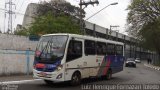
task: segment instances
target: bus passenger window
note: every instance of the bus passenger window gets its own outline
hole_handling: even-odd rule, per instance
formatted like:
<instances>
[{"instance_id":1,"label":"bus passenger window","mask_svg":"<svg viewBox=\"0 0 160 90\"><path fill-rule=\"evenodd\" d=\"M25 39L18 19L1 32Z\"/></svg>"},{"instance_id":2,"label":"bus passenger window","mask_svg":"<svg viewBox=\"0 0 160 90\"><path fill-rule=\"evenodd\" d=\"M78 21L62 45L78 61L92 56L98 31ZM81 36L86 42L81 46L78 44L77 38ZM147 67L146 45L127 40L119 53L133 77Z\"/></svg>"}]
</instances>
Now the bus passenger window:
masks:
<instances>
[{"instance_id":1,"label":"bus passenger window","mask_svg":"<svg viewBox=\"0 0 160 90\"><path fill-rule=\"evenodd\" d=\"M108 43L107 46L107 55L115 55L115 45L113 44Z\"/></svg>"},{"instance_id":2,"label":"bus passenger window","mask_svg":"<svg viewBox=\"0 0 160 90\"><path fill-rule=\"evenodd\" d=\"M85 55L95 55L96 53L95 45L95 41L87 40L85 40Z\"/></svg>"},{"instance_id":3,"label":"bus passenger window","mask_svg":"<svg viewBox=\"0 0 160 90\"><path fill-rule=\"evenodd\" d=\"M97 50L97 55L106 55L106 44L102 42L97 42L97 46L96 44L97 47L96 52Z\"/></svg>"},{"instance_id":4,"label":"bus passenger window","mask_svg":"<svg viewBox=\"0 0 160 90\"><path fill-rule=\"evenodd\" d=\"M116 45L116 55L123 55L123 46L121 45Z\"/></svg>"},{"instance_id":5,"label":"bus passenger window","mask_svg":"<svg viewBox=\"0 0 160 90\"><path fill-rule=\"evenodd\" d=\"M69 44L67 53L67 57L66 61L69 61L82 57L82 42L81 41L71 40Z\"/></svg>"}]
</instances>

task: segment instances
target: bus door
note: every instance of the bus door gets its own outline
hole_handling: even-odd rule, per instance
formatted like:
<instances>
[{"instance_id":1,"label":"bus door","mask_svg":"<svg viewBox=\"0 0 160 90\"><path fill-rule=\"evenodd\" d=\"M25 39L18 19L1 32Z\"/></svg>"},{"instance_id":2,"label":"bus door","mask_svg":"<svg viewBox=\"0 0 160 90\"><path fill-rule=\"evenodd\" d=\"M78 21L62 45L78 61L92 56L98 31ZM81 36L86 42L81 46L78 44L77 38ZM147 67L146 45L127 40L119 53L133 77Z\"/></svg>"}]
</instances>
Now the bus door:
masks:
<instances>
[{"instance_id":1,"label":"bus door","mask_svg":"<svg viewBox=\"0 0 160 90\"><path fill-rule=\"evenodd\" d=\"M71 70L71 72L75 72L73 71L78 70L81 72L82 79L84 77L87 77L88 73L88 71L83 67L85 67L87 63L84 62L83 49L83 40L78 38L74 38L73 40L72 38L69 42L67 53L66 60L66 69Z\"/></svg>"}]
</instances>

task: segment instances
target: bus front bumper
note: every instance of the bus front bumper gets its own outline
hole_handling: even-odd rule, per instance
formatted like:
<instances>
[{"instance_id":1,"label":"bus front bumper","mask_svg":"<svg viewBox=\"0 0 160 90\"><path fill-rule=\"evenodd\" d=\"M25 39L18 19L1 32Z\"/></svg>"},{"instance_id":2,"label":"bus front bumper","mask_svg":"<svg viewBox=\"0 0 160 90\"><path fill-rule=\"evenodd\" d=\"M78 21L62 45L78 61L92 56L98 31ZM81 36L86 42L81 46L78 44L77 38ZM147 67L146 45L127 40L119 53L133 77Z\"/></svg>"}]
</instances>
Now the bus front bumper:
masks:
<instances>
[{"instance_id":1,"label":"bus front bumper","mask_svg":"<svg viewBox=\"0 0 160 90\"><path fill-rule=\"evenodd\" d=\"M33 70L33 77L37 79L49 80L55 82L63 82L64 80L64 76L62 72L48 72L38 71L34 69Z\"/></svg>"}]
</instances>

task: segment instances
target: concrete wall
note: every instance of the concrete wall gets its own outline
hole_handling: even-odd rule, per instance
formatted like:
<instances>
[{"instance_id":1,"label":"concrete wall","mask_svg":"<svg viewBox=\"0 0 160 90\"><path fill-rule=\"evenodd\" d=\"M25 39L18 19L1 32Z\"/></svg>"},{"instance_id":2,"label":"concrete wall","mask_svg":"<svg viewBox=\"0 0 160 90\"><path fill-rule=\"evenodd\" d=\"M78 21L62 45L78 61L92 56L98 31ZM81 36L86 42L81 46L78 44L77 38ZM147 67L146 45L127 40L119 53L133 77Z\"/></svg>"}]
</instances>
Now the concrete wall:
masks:
<instances>
[{"instance_id":1,"label":"concrete wall","mask_svg":"<svg viewBox=\"0 0 160 90\"><path fill-rule=\"evenodd\" d=\"M10 54L12 53L5 54L7 53L3 54L1 52L0 57L0 76L3 75L7 75L22 74L27 74L27 56L24 54ZM29 58L30 56L29 63L29 71L31 74L32 70L33 60L34 55L30 55Z\"/></svg>"},{"instance_id":2,"label":"concrete wall","mask_svg":"<svg viewBox=\"0 0 160 90\"><path fill-rule=\"evenodd\" d=\"M0 77L1 75L5 75L22 74L26 74L27 72L27 58L26 49L27 51L29 47L32 51L30 51L29 60L29 72L32 72L32 68L34 56L34 50L35 50L37 43L37 41L30 41L28 38L28 37L12 35L0 34Z\"/></svg>"},{"instance_id":3,"label":"concrete wall","mask_svg":"<svg viewBox=\"0 0 160 90\"><path fill-rule=\"evenodd\" d=\"M8 49L21 50L25 50L29 48L32 50L35 50L37 43L37 41L31 41L27 38L29 37L21 36L13 35L1 34L0 34L0 49Z\"/></svg>"}]
</instances>

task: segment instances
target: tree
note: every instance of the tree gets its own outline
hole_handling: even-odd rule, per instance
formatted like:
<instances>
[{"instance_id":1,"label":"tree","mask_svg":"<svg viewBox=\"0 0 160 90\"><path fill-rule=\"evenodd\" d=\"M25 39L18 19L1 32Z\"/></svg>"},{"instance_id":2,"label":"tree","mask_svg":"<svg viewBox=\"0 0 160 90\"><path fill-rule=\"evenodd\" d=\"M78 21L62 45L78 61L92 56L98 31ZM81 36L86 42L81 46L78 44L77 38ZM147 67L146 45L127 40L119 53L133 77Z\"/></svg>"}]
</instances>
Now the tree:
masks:
<instances>
[{"instance_id":1,"label":"tree","mask_svg":"<svg viewBox=\"0 0 160 90\"><path fill-rule=\"evenodd\" d=\"M79 13L82 12L82 16L84 19L85 15L85 11L80 9L81 8L72 5L68 2L67 2L64 0L51 0L50 2L46 2L46 1L40 3L37 8L37 12L35 14L39 16L42 16L48 13L48 11L51 11L55 16L59 15L60 12L65 12L65 14L68 14L73 16L74 17L79 18Z\"/></svg>"},{"instance_id":2,"label":"tree","mask_svg":"<svg viewBox=\"0 0 160 90\"><path fill-rule=\"evenodd\" d=\"M52 33L71 33L78 34L80 33L80 29L79 24L75 23L75 22L74 18L73 20L71 16L67 16L63 13L61 13L61 15L55 17L51 12L49 12L45 15L37 17L30 27L29 28L29 33L33 35L40 35Z\"/></svg>"},{"instance_id":3,"label":"tree","mask_svg":"<svg viewBox=\"0 0 160 90\"><path fill-rule=\"evenodd\" d=\"M27 30L27 29L23 27L22 29L16 30L14 32L15 36L16 35L29 36L29 30Z\"/></svg>"},{"instance_id":4,"label":"tree","mask_svg":"<svg viewBox=\"0 0 160 90\"><path fill-rule=\"evenodd\" d=\"M83 13L83 17L85 17L85 13L84 10L80 10L80 8L74 6L67 2L63 0L52 0L49 2L41 2L41 3L37 5L36 12L34 13L36 17L34 17L34 21L33 22L29 27L27 30L21 30L15 33L18 33L24 35L28 35L27 33L29 33L29 35L40 35L51 33L69 33L80 34L80 27L79 12L82 11Z\"/></svg>"},{"instance_id":5,"label":"tree","mask_svg":"<svg viewBox=\"0 0 160 90\"><path fill-rule=\"evenodd\" d=\"M158 52L159 56L159 61L160 59L160 0L131 0L131 5L128 6L129 14L128 12L128 17L127 21L129 26L129 32L130 32L140 40L142 45L146 48L152 50L156 50Z\"/></svg>"}]
</instances>

